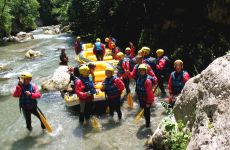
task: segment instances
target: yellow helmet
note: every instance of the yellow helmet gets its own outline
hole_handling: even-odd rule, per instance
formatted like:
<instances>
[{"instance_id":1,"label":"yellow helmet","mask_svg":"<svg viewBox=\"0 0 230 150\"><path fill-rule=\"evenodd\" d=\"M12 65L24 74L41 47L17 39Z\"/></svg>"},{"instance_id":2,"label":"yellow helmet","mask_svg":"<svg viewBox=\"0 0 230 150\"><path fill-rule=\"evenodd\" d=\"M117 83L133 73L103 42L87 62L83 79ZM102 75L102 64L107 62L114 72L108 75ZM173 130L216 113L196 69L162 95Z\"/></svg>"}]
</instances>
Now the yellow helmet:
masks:
<instances>
[{"instance_id":1,"label":"yellow helmet","mask_svg":"<svg viewBox=\"0 0 230 150\"><path fill-rule=\"evenodd\" d=\"M148 47L142 47L141 49L143 53L144 51L144 54L148 55L150 52L150 48Z\"/></svg>"},{"instance_id":2,"label":"yellow helmet","mask_svg":"<svg viewBox=\"0 0 230 150\"><path fill-rule=\"evenodd\" d=\"M124 53L122 52L118 52L117 55L118 58L123 59L124 57Z\"/></svg>"},{"instance_id":3,"label":"yellow helmet","mask_svg":"<svg viewBox=\"0 0 230 150\"><path fill-rule=\"evenodd\" d=\"M126 47L125 51L131 51L130 47Z\"/></svg>"},{"instance_id":4,"label":"yellow helmet","mask_svg":"<svg viewBox=\"0 0 230 150\"><path fill-rule=\"evenodd\" d=\"M174 67L178 64L180 64L183 68L183 61L179 59L174 62Z\"/></svg>"},{"instance_id":5,"label":"yellow helmet","mask_svg":"<svg viewBox=\"0 0 230 150\"><path fill-rule=\"evenodd\" d=\"M159 49L156 51L157 57L161 57L164 53L164 50L163 49Z\"/></svg>"},{"instance_id":6,"label":"yellow helmet","mask_svg":"<svg viewBox=\"0 0 230 150\"><path fill-rule=\"evenodd\" d=\"M80 35L79 37L78 35L76 39L81 39Z\"/></svg>"},{"instance_id":7,"label":"yellow helmet","mask_svg":"<svg viewBox=\"0 0 230 150\"><path fill-rule=\"evenodd\" d=\"M144 64L140 64L138 68L139 71L139 69L143 69L147 70L147 66Z\"/></svg>"},{"instance_id":8,"label":"yellow helmet","mask_svg":"<svg viewBox=\"0 0 230 150\"><path fill-rule=\"evenodd\" d=\"M96 38L96 42L101 42L101 39L100 38Z\"/></svg>"},{"instance_id":9,"label":"yellow helmet","mask_svg":"<svg viewBox=\"0 0 230 150\"><path fill-rule=\"evenodd\" d=\"M89 74L89 67L85 65L84 65L80 67L79 70L80 74L83 75L88 76Z\"/></svg>"},{"instance_id":10,"label":"yellow helmet","mask_svg":"<svg viewBox=\"0 0 230 150\"><path fill-rule=\"evenodd\" d=\"M106 44L108 41L109 43L109 38L107 36L105 39Z\"/></svg>"},{"instance_id":11,"label":"yellow helmet","mask_svg":"<svg viewBox=\"0 0 230 150\"><path fill-rule=\"evenodd\" d=\"M32 78L32 74L29 72L23 72L20 76L20 78L24 79L28 78Z\"/></svg>"},{"instance_id":12,"label":"yellow helmet","mask_svg":"<svg viewBox=\"0 0 230 150\"><path fill-rule=\"evenodd\" d=\"M112 73L113 75L114 73L114 68L112 67L106 67L105 71L111 71Z\"/></svg>"},{"instance_id":13,"label":"yellow helmet","mask_svg":"<svg viewBox=\"0 0 230 150\"><path fill-rule=\"evenodd\" d=\"M138 53L138 55L142 55L142 50L139 50Z\"/></svg>"}]
</instances>

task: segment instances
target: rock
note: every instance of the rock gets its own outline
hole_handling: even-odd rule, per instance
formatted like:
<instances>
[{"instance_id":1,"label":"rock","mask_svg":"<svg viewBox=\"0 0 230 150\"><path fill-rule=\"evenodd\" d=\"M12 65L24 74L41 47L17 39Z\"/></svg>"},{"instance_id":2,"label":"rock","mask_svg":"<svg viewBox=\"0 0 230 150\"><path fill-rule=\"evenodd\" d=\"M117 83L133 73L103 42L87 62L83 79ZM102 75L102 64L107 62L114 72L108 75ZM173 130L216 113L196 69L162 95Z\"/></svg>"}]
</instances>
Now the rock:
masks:
<instances>
[{"instance_id":1,"label":"rock","mask_svg":"<svg viewBox=\"0 0 230 150\"><path fill-rule=\"evenodd\" d=\"M70 27L70 25L65 26L61 27L60 31L63 32L71 32Z\"/></svg>"},{"instance_id":2,"label":"rock","mask_svg":"<svg viewBox=\"0 0 230 150\"><path fill-rule=\"evenodd\" d=\"M63 90L68 84L70 77L70 76L67 71L68 71L68 66L59 66L55 71L52 78L42 83L42 86L41 86L43 90L54 91Z\"/></svg>"},{"instance_id":3,"label":"rock","mask_svg":"<svg viewBox=\"0 0 230 150\"><path fill-rule=\"evenodd\" d=\"M32 33L20 32L15 36L17 37L13 39L16 40L18 42L23 42L28 41L32 39L34 39L33 34Z\"/></svg>"},{"instance_id":4,"label":"rock","mask_svg":"<svg viewBox=\"0 0 230 150\"><path fill-rule=\"evenodd\" d=\"M39 51L35 51L31 49L27 51L25 55L26 58L34 58L42 56L41 52Z\"/></svg>"},{"instance_id":5,"label":"rock","mask_svg":"<svg viewBox=\"0 0 230 150\"><path fill-rule=\"evenodd\" d=\"M4 70L5 70L6 66L5 64L0 64L0 72Z\"/></svg>"},{"instance_id":6,"label":"rock","mask_svg":"<svg viewBox=\"0 0 230 150\"><path fill-rule=\"evenodd\" d=\"M211 63L207 68L198 75L190 79L186 84L181 94L178 96L175 107L173 111L177 120L181 120L186 125L187 129L192 132L192 136L188 145L187 149L190 150L198 149L203 150L211 150L215 149L222 150L226 150L230 148L230 139L229 141L230 133L230 70L230 55L225 55L225 56L218 58Z\"/></svg>"},{"instance_id":7,"label":"rock","mask_svg":"<svg viewBox=\"0 0 230 150\"><path fill-rule=\"evenodd\" d=\"M60 29L60 25L55 25L57 26L52 26L42 27L43 33L46 34L52 35L56 34L60 34L61 33Z\"/></svg>"}]
</instances>

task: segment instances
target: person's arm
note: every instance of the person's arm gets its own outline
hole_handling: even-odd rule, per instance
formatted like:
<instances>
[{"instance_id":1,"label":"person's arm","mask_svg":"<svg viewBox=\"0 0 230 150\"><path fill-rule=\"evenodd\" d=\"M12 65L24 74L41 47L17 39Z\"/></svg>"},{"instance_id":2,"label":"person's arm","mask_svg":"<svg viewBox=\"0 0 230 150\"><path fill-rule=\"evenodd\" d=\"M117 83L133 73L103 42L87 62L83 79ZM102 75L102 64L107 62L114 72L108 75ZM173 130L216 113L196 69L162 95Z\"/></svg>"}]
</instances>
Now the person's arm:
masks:
<instances>
[{"instance_id":1,"label":"person's arm","mask_svg":"<svg viewBox=\"0 0 230 150\"><path fill-rule=\"evenodd\" d=\"M135 78L138 70L137 70L135 66L134 67L132 71L132 73L131 71L128 75L129 78Z\"/></svg>"},{"instance_id":2,"label":"person's arm","mask_svg":"<svg viewBox=\"0 0 230 150\"><path fill-rule=\"evenodd\" d=\"M74 44L75 51L79 50L78 49L78 45L77 40Z\"/></svg>"},{"instance_id":3,"label":"person's arm","mask_svg":"<svg viewBox=\"0 0 230 150\"><path fill-rule=\"evenodd\" d=\"M168 90L170 95L173 95L173 91L172 82L172 74L171 74L168 81Z\"/></svg>"},{"instance_id":4,"label":"person's arm","mask_svg":"<svg viewBox=\"0 0 230 150\"><path fill-rule=\"evenodd\" d=\"M104 57L105 54L105 44L102 44L102 51Z\"/></svg>"},{"instance_id":5,"label":"person's arm","mask_svg":"<svg viewBox=\"0 0 230 150\"><path fill-rule=\"evenodd\" d=\"M130 56L131 60L134 56L135 50L135 48L132 42L129 42L131 49Z\"/></svg>"},{"instance_id":6,"label":"person's arm","mask_svg":"<svg viewBox=\"0 0 230 150\"><path fill-rule=\"evenodd\" d=\"M93 54L96 55L96 52L95 45L93 45Z\"/></svg>"},{"instance_id":7,"label":"person's arm","mask_svg":"<svg viewBox=\"0 0 230 150\"><path fill-rule=\"evenodd\" d=\"M33 87L34 92L31 93L31 99L37 99L41 97L41 95L39 91L37 86L35 84Z\"/></svg>"},{"instance_id":8,"label":"person's arm","mask_svg":"<svg viewBox=\"0 0 230 150\"><path fill-rule=\"evenodd\" d=\"M13 92L13 97L20 97L22 90L22 89L18 84L15 88L15 90Z\"/></svg>"},{"instance_id":9,"label":"person's arm","mask_svg":"<svg viewBox=\"0 0 230 150\"><path fill-rule=\"evenodd\" d=\"M105 87L106 89L105 84L105 78L102 82L102 84L101 91L105 91Z\"/></svg>"},{"instance_id":10,"label":"person's arm","mask_svg":"<svg viewBox=\"0 0 230 150\"><path fill-rule=\"evenodd\" d=\"M121 79L120 78L116 78L114 81L115 86L119 89L120 93L122 93L123 89L124 91L125 86Z\"/></svg>"},{"instance_id":11,"label":"person's arm","mask_svg":"<svg viewBox=\"0 0 230 150\"><path fill-rule=\"evenodd\" d=\"M149 105L148 108L150 105L154 100L154 94L152 90L152 85L153 87L152 82L150 79L146 79L144 86L144 87L146 91L147 96L146 101L146 106Z\"/></svg>"},{"instance_id":12,"label":"person's arm","mask_svg":"<svg viewBox=\"0 0 230 150\"><path fill-rule=\"evenodd\" d=\"M85 87L82 82L81 80L79 80L75 81L76 86L75 91L75 92L80 99L85 99L89 96L88 95L85 91L84 93L83 91Z\"/></svg>"},{"instance_id":13,"label":"person's arm","mask_svg":"<svg viewBox=\"0 0 230 150\"><path fill-rule=\"evenodd\" d=\"M189 76L188 72L185 72L183 76L183 82L186 83L190 78L190 74Z\"/></svg>"},{"instance_id":14,"label":"person's arm","mask_svg":"<svg viewBox=\"0 0 230 150\"><path fill-rule=\"evenodd\" d=\"M156 69L159 70L163 70L165 66L166 61L164 61L166 60L162 58L159 60L159 64L156 65Z\"/></svg>"}]
</instances>

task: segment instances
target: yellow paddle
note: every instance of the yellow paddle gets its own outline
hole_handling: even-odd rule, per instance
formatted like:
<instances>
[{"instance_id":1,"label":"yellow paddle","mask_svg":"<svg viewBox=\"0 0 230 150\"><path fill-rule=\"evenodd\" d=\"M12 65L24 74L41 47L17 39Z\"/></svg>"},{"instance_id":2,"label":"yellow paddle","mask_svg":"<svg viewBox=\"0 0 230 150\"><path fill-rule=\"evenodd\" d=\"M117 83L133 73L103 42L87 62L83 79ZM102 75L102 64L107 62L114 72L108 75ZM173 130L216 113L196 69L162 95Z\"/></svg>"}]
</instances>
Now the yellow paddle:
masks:
<instances>
[{"instance_id":1,"label":"yellow paddle","mask_svg":"<svg viewBox=\"0 0 230 150\"><path fill-rule=\"evenodd\" d=\"M133 100L131 94L131 92L130 92L127 97L127 99L128 107L132 109L133 107Z\"/></svg>"},{"instance_id":2,"label":"yellow paddle","mask_svg":"<svg viewBox=\"0 0 230 150\"><path fill-rule=\"evenodd\" d=\"M106 108L106 113L109 113L110 110L108 105Z\"/></svg>"},{"instance_id":3,"label":"yellow paddle","mask_svg":"<svg viewBox=\"0 0 230 150\"><path fill-rule=\"evenodd\" d=\"M101 129L101 125L98 119L94 116L91 118L91 121L92 127L98 131L102 130Z\"/></svg>"},{"instance_id":4,"label":"yellow paddle","mask_svg":"<svg viewBox=\"0 0 230 150\"><path fill-rule=\"evenodd\" d=\"M50 125L47 121L45 117L44 117L40 111L38 111L39 117L40 117L42 122L46 128L49 133L53 132L52 131L52 129Z\"/></svg>"},{"instance_id":5,"label":"yellow paddle","mask_svg":"<svg viewBox=\"0 0 230 150\"><path fill-rule=\"evenodd\" d=\"M142 109L135 118L134 121L134 123L138 123L143 116L144 114L144 109Z\"/></svg>"}]
</instances>

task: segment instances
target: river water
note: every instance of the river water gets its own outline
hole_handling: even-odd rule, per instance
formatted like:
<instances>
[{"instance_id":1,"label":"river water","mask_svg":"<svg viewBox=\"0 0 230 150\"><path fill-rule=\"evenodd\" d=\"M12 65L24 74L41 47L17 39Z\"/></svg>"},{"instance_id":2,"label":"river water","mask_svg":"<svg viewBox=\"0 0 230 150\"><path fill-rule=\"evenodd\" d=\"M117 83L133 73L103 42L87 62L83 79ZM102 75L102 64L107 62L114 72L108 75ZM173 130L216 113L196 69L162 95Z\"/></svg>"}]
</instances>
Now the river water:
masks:
<instances>
[{"instance_id":1,"label":"river water","mask_svg":"<svg viewBox=\"0 0 230 150\"><path fill-rule=\"evenodd\" d=\"M24 43L13 44L6 46L0 47L0 64L5 64L11 69L0 73L0 127L0 150L28 150L26 149L42 150L59 149L57 150L68 149L77 149L90 150L94 149L99 150L103 149L107 150L116 149L126 150L129 149L134 150L145 149L144 144L148 135L152 134L163 116L163 109L159 104L160 99L156 98L157 102L152 108L151 121L151 129L146 129L144 118L137 124L133 123L134 117L140 111L136 102L133 110L127 109L127 102L125 101L123 106L122 106L123 118L120 123L115 112L114 121L108 119L108 115L102 115L97 117L102 125L102 128L100 132L94 130L90 124L84 127L80 126L78 122L78 117L74 111L69 111L60 95L60 92L54 92L42 93L42 97L38 101L38 105L45 115L47 119L53 128L54 132L50 134L41 130L39 121L36 117L32 116L32 122L33 130L30 134L25 127L25 121L22 114L20 114L18 103L18 99L12 97L11 93L17 82L17 78L21 72L28 70L33 73L33 82L40 87L42 82L52 77L54 70L58 67L60 51L56 50L60 47L65 46L67 49L67 54L70 60L70 64L74 66L75 62L74 59L75 55L73 47L73 39L70 34L48 35L42 34L42 29L34 30L33 32L35 39ZM25 59L25 52L30 49L37 50L44 54L41 58L31 59Z\"/></svg>"}]
</instances>

